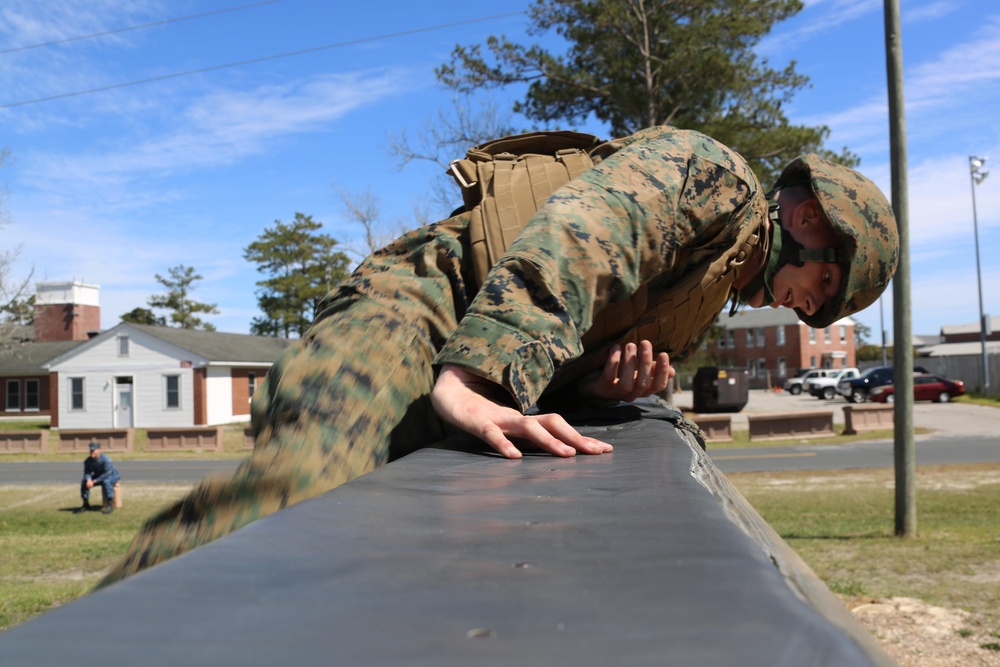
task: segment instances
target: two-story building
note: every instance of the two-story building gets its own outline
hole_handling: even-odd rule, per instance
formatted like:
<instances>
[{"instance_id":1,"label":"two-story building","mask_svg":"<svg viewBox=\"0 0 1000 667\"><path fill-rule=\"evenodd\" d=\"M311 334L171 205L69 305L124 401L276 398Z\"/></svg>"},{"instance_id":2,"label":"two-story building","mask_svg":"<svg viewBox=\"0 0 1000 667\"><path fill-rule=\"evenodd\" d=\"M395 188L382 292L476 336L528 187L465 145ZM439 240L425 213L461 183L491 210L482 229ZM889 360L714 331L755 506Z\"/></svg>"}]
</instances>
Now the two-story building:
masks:
<instances>
[{"instance_id":1,"label":"two-story building","mask_svg":"<svg viewBox=\"0 0 1000 667\"><path fill-rule=\"evenodd\" d=\"M800 321L793 310L785 308L763 308L737 312L731 318L726 311L720 315L719 322L727 332L717 341L709 344L718 348L713 350L720 360L720 365L748 369L750 387L780 386L785 378L793 376L803 368L839 368L856 366L854 324L852 318L844 318L823 329L814 329Z\"/></svg>"}]
</instances>

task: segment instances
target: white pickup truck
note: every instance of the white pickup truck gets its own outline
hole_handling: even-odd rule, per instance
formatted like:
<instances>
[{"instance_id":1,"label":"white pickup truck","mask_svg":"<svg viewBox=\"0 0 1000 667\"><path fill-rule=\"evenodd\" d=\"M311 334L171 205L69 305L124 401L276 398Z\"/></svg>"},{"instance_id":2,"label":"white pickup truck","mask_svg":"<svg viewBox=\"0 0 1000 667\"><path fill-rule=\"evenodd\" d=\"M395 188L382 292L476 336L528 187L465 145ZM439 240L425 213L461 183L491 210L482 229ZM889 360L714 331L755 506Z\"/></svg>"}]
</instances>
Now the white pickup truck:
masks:
<instances>
[{"instance_id":1,"label":"white pickup truck","mask_svg":"<svg viewBox=\"0 0 1000 667\"><path fill-rule=\"evenodd\" d=\"M806 391L820 399L831 400L837 395L837 388L838 382L855 378L860 376L860 372L857 368L853 368L833 369L825 370L822 375L810 378L804 382L804 386Z\"/></svg>"}]
</instances>

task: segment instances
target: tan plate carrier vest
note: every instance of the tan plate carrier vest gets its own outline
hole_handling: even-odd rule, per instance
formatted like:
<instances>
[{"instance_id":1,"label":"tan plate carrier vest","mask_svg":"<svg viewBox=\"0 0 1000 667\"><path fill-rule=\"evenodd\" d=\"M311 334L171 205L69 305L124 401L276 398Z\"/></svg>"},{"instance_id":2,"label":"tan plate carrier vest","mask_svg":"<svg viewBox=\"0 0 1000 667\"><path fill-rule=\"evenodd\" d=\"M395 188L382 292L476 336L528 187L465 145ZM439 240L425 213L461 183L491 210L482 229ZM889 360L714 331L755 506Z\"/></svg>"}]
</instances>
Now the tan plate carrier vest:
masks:
<instances>
[{"instance_id":1,"label":"tan plate carrier vest","mask_svg":"<svg viewBox=\"0 0 1000 667\"><path fill-rule=\"evenodd\" d=\"M680 358L698 343L725 305L734 281L758 240L759 223L767 217L767 203L757 194L733 217L744 224L724 226L716 237L697 247L679 249L672 266L688 270L680 275L665 274L640 287L629 299L609 304L597 314L591 327L582 338L586 355L566 365L548 388L552 389L603 365L609 347L618 342L652 341L655 352L665 351ZM622 141L604 141L593 135L567 131L529 133L502 138L471 148L464 159L452 161L449 171L461 187L466 210L470 211L469 233L471 262L477 291L488 273L542 205L559 188L620 148Z\"/></svg>"}]
</instances>

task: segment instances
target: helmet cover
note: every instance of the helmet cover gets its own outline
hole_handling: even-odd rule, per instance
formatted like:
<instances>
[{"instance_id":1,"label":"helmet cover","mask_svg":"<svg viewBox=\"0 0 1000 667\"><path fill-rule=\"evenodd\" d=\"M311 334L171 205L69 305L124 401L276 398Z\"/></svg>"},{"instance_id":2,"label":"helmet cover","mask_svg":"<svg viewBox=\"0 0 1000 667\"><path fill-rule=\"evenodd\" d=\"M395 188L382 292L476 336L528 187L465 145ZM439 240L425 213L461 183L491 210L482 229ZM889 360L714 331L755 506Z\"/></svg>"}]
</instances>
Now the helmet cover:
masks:
<instances>
[{"instance_id":1,"label":"helmet cover","mask_svg":"<svg viewBox=\"0 0 1000 667\"><path fill-rule=\"evenodd\" d=\"M839 239L848 263L837 296L826 301L821 309L811 316L799 309L795 309L800 319L811 327L823 328L844 317L859 311L872 304L882 293L895 272L899 254L899 238L895 217L890 203L874 183L853 169L830 162L815 154L807 154L796 159L783 170L775 188L803 185L810 189L824 215Z\"/></svg>"}]
</instances>

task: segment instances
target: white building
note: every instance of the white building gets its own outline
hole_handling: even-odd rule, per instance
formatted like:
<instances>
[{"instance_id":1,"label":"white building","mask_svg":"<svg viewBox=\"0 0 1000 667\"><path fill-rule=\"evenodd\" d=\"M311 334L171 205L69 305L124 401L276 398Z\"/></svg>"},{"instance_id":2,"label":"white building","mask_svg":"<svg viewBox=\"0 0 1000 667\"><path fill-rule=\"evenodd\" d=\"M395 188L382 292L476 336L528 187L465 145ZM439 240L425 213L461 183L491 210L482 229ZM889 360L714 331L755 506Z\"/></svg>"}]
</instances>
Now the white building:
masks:
<instances>
[{"instance_id":1,"label":"white building","mask_svg":"<svg viewBox=\"0 0 1000 667\"><path fill-rule=\"evenodd\" d=\"M67 429L87 428L174 427L221 424L249 420L249 401L262 378L290 341L285 339L122 323L43 363L52 378L53 403L52 426Z\"/></svg>"}]
</instances>

